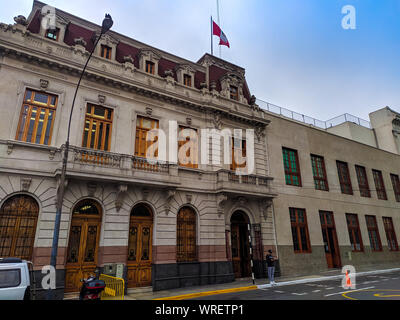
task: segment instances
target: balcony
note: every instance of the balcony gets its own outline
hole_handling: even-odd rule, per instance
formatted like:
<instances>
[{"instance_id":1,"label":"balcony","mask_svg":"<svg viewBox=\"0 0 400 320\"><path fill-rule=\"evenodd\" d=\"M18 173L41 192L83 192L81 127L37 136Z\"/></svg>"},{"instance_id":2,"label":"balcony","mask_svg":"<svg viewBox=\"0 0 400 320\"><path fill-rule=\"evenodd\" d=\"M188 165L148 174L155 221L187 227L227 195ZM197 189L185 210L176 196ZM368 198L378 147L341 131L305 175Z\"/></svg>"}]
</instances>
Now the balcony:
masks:
<instances>
[{"instance_id":1,"label":"balcony","mask_svg":"<svg viewBox=\"0 0 400 320\"><path fill-rule=\"evenodd\" d=\"M178 171L176 165L171 164L164 162L151 162L146 159L130 155L120 154L72 146L71 145L69 156L67 170L68 176L76 176L85 177L93 179L98 179L122 182L134 182L138 184L154 185L175 187L179 185Z\"/></svg>"},{"instance_id":2,"label":"balcony","mask_svg":"<svg viewBox=\"0 0 400 320\"><path fill-rule=\"evenodd\" d=\"M251 197L256 197L275 196L271 186L272 177L261 176L257 175L239 175L235 174L235 172L227 170L219 170L217 173L217 192L221 192L229 194L238 195L247 195Z\"/></svg>"},{"instance_id":3,"label":"balcony","mask_svg":"<svg viewBox=\"0 0 400 320\"><path fill-rule=\"evenodd\" d=\"M274 196L271 186L272 177L253 175L237 175L232 171L223 169L216 171L189 168L166 162L150 162L146 159L130 155L114 153L73 146L70 145L67 166L67 177L85 180L94 180L113 183L131 183L162 188L175 188L180 187L197 192L225 193L233 196L238 195L245 195L264 198ZM55 177L61 175L63 149L47 146L11 140L0 140L0 171L5 172L22 173L40 176Z\"/></svg>"}]
</instances>

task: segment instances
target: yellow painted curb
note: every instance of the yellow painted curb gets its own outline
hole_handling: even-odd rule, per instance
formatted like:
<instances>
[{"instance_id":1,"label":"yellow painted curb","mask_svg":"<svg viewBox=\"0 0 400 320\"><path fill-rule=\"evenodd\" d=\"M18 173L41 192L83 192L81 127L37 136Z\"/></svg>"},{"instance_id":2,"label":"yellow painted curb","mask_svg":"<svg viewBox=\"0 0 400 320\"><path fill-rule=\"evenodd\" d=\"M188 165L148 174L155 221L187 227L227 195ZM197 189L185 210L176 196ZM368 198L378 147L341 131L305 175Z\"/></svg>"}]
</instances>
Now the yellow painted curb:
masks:
<instances>
[{"instance_id":1,"label":"yellow painted curb","mask_svg":"<svg viewBox=\"0 0 400 320\"><path fill-rule=\"evenodd\" d=\"M244 287L228 289L219 290L203 292L182 295L169 297L153 299L154 300L180 300L196 298L204 296L214 295L228 293L245 291L258 289L257 288L256 284L252 286Z\"/></svg>"}]
</instances>

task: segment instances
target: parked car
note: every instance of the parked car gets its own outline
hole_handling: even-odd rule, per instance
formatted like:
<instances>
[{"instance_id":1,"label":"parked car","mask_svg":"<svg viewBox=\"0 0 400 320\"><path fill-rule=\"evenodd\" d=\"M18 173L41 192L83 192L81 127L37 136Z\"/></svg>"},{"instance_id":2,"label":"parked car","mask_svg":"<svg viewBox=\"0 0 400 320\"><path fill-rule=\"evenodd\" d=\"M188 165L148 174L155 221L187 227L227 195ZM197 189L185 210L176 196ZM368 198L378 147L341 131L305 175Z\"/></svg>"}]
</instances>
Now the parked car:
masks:
<instances>
[{"instance_id":1,"label":"parked car","mask_svg":"<svg viewBox=\"0 0 400 320\"><path fill-rule=\"evenodd\" d=\"M35 298L35 285L33 269L33 265L31 262L19 259L20 258L0 258L0 300L30 300Z\"/></svg>"}]
</instances>

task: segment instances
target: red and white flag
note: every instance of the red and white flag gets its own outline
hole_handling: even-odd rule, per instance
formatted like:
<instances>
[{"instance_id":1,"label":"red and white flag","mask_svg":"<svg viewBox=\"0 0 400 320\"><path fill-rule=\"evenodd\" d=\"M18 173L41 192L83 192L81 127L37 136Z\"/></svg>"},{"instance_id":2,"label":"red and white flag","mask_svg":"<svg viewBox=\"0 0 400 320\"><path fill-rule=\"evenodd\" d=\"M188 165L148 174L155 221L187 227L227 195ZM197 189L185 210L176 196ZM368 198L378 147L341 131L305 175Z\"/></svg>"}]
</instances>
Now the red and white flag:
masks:
<instances>
[{"instance_id":1,"label":"red and white flag","mask_svg":"<svg viewBox=\"0 0 400 320\"><path fill-rule=\"evenodd\" d=\"M213 24L213 28L212 26L213 31L213 35L215 35L219 37L220 38L220 42L219 45L224 45L230 48L229 42L226 36L219 26L213 21L212 20Z\"/></svg>"}]
</instances>

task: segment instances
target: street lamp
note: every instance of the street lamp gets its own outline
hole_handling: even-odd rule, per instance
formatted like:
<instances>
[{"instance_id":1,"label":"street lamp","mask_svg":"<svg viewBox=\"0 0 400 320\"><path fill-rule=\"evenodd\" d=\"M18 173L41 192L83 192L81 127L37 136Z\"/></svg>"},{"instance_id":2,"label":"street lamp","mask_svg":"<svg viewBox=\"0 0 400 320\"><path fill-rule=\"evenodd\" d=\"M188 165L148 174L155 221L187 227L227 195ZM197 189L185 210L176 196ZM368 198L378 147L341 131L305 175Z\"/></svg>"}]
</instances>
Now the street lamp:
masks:
<instances>
[{"instance_id":1,"label":"street lamp","mask_svg":"<svg viewBox=\"0 0 400 320\"><path fill-rule=\"evenodd\" d=\"M67 137L64 150L62 162L62 169L60 178L59 185L57 192L56 213L55 225L54 229L52 247L50 262L50 265L56 269L56 263L58 248L59 237L61 218L62 208L65 189L66 172L67 166L70 134L72 115L77 94L81 81L83 77L88 64L98 43L102 36L104 34L110 30L113 24L113 21L110 14L106 14L104 19L102 23L102 27L100 35L96 41L92 49L84 67L81 73L75 92L73 100L69 119ZM47 297L49 300L53 298L53 289L49 289Z\"/></svg>"}]
</instances>

